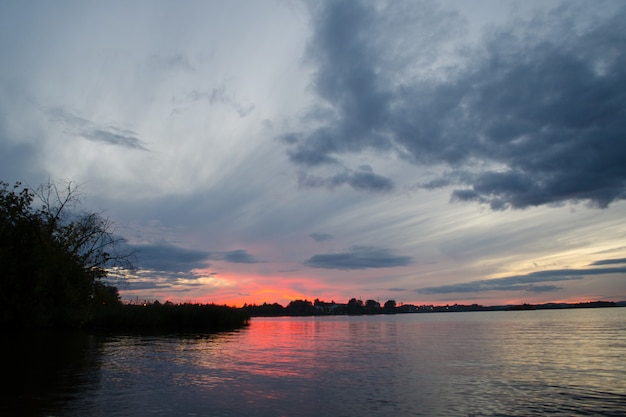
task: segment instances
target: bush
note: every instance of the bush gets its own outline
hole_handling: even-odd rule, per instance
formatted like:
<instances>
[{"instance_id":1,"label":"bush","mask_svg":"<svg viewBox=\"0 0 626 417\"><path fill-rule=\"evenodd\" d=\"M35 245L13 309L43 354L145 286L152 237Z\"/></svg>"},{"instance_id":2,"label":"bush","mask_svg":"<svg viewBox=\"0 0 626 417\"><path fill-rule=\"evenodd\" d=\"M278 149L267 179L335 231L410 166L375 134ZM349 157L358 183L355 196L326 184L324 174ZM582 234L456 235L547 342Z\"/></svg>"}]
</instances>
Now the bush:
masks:
<instances>
[{"instance_id":1,"label":"bush","mask_svg":"<svg viewBox=\"0 0 626 417\"><path fill-rule=\"evenodd\" d=\"M247 311L241 308L237 308L212 304L177 304L156 302L141 305L133 304L105 306L97 309L90 326L94 329L113 331L137 331L182 333L187 332L209 332L234 329L248 324L250 316Z\"/></svg>"}]
</instances>

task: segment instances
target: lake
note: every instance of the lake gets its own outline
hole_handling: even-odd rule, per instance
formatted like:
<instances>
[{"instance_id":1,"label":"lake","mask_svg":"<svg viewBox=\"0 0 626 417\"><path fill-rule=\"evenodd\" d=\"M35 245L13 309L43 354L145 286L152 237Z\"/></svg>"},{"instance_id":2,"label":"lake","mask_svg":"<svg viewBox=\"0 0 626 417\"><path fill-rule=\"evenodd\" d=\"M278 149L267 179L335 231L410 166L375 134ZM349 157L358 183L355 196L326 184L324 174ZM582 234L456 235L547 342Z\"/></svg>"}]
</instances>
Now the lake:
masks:
<instances>
[{"instance_id":1,"label":"lake","mask_svg":"<svg viewBox=\"0 0 626 417\"><path fill-rule=\"evenodd\" d=\"M33 333L7 336L3 343L3 391L0 415L39 416L440 416L626 416L626 308L409 314L347 317L253 318L249 327L237 331L211 335L148 336Z\"/></svg>"}]
</instances>

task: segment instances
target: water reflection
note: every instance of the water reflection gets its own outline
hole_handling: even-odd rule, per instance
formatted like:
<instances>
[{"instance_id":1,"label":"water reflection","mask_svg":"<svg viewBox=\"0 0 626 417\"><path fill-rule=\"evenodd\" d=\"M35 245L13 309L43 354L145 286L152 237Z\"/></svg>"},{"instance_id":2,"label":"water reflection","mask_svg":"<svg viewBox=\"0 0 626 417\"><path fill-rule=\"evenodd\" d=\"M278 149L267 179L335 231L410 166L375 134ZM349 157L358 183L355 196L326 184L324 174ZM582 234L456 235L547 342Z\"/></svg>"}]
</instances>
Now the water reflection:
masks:
<instances>
[{"instance_id":1,"label":"water reflection","mask_svg":"<svg viewBox=\"0 0 626 417\"><path fill-rule=\"evenodd\" d=\"M54 415L76 399L87 395L86 391L97 386L99 382L100 352L101 347L94 336L82 333L23 332L5 334L2 346L3 374L5 383L2 389L2 401L0 407L0 415L38 416L45 414Z\"/></svg>"},{"instance_id":2,"label":"water reflection","mask_svg":"<svg viewBox=\"0 0 626 417\"><path fill-rule=\"evenodd\" d=\"M9 374L15 383L4 392L2 415L124 416L179 415L242 416L315 416L328 414L336 416L441 415L461 416L596 415L623 415L626 391L624 354L626 349L626 308L617 313L597 311L448 313L392 316L254 319L248 329L215 335L159 336L32 335L14 338L3 358L12 358Z\"/></svg>"}]
</instances>

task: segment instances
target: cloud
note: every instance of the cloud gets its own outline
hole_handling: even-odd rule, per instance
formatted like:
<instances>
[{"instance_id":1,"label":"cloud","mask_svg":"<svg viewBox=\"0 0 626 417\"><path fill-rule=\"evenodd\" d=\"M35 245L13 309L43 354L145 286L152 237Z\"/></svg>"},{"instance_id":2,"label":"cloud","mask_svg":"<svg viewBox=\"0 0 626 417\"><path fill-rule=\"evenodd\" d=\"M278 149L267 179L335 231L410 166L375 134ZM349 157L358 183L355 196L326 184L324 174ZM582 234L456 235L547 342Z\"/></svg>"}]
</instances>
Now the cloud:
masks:
<instances>
[{"instance_id":1,"label":"cloud","mask_svg":"<svg viewBox=\"0 0 626 417\"><path fill-rule=\"evenodd\" d=\"M298 183L300 187L312 188L319 187L325 187L333 189L347 184L354 189L361 191L370 191L374 192L389 191L393 190L393 183L389 178L373 173L370 166L361 166L358 171L346 170L340 173L330 177L325 177L309 174L303 171L299 172Z\"/></svg>"},{"instance_id":2,"label":"cloud","mask_svg":"<svg viewBox=\"0 0 626 417\"><path fill-rule=\"evenodd\" d=\"M142 269L175 273L189 273L195 269L206 268L209 264L209 253L204 251L189 249L180 247L165 243L152 244L132 245L133 250L134 248L137 261L137 266Z\"/></svg>"},{"instance_id":3,"label":"cloud","mask_svg":"<svg viewBox=\"0 0 626 417\"><path fill-rule=\"evenodd\" d=\"M141 150L147 150L142 144L142 143L134 134L134 132L128 131L121 131L115 128L109 127L108 130L96 129L86 130L81 133L81 136L87 139L100 142L127 147L129 148Z\"/></svg>"},{"instance_id":4,"label":"cloud","mask_svg":"<svg viewBox=\"0 0 626 417\"><path fill-rule=\"evenodd\" d=\"M209 254L209 259L214 260L219 260L228 262L233 263L244 263L248 264L261 262L246 251L241 249L236 250L221 252L213 252Z\"/></svg>"},{"instance_id":5,"label":"cloud","mask_svg":"<svg viewBox=\"0 0 626 417\"><path fill-rule=\"evenodd\" d=\"M238 114L242 118L247 116L254 111L254 105L244 105L238 102L232 95L227 92L226 88L223 84L222 86L214 88L210 91L201 91L197 89L192 90L188 95L188 99L192 101L199 101L203 100L208 102L210 104L221 104L230 108Z\"/></svg>"},{"instance_id":6,"label":"cloud","mask_svg":"<svg viewBox=\"0 0 626 417\"><path fill-rule=\"evenodd\" d=\"M597 261L592 263L591 265L595 265L593 266L600 265L621 264L626 264L626 258L620 258L618 259L609 259Z\"/></svg>"},{"instance_id":7,"label":"cloud","mask_svg":"<svg viewBox=\"0 0 626 417\"><path fill-rule=\"evenodd\" d=\"M327 233L323 233L315 232L309 235L312 239L318 242L328 241L333 239L333 235Z\"/></svg>"},{"instance_id":8,"label":"cloud","mask_svg":"<svg viewBox=\"0 0 626 417\"><path fill-rule=\"evenodd\" d=\"M564 288L558 286L552 285L530 285L525 288L525 291L534 293L553 292L560 290Z\"/></svg>"},{"instance_id":9,"label":"cloud","mask_svg":"<svg viewBox=\"0 0 626 417\"><path fill-rule=\"evenodd\" d=\"M65 133L76 135L84 138L93 141L116 145L138 150L147 150L142 141L138 138L136 133L130 130L118 128L114 126L107 126L98 124L70 113L60 108L52 108L47 111L50 120L64 127Z\"/></svg>"},{"instance_id":10,"label":"cloud","mask_svg":"<svg viewBox=\"0 0 626 417\"><path fill-rule=\"evenodd\" d=\"M415 291L424 294L474 293L490 291L513 291L544 292L560 290L561 287L550 285L535 285L546 282L554 282L576 280L581 280L587 276L611 274L626 274L626 267L620 267L618 268L567 269L539 271L527 274L494 279L479 280L465 283L453 284L431 287L422 288Z\"/></svg>"},{"instance_id":11,"label":"cloud","mask_svg":"<svg viewBox=\"0 0 626 417\"><path fill-rule=\"evenodd\" d=\"M450 200L478 202L496 210L585 201L601 209L626 196L626 96L626 6L619 3L567 3L555 9L542 12L525 21L520 19L484 34L481 45L449 50L450 42L460 45L464 21L457 15L443 10L429 2L410 9L401 1L381 5L368 2L326 2L312 8L314 34L306 57L317 67L312 87L319 105L302 120L316 122L284 136L291 162L308 170L327 165L336 166L367 151L392 153L413 164L449 168L425 183L427 188L443 185L455 187ZM388 191L395 180L372 172L360 183L349 170L346 175L321 177L301 172L300 183L307 186L334 186L346 184L358 190Z\"/></svg>"},{"instance_id":12,"label":"cloud","mask_svg":"<svg viewBox=\"0 0 626 417\"><path fill-rule=\"evenodd\" d=\"M138 290L161 290L165 289L169 290L173 287L171 283L162 283L158 282L153 279L141 279L143 280L136 279L131 280L127 280L120 283L115 281L114 285L118 285L125 290L137 291Z\"/></svg>"},{"instance_id":13,"label":"cloud","mask_svg":"<svg viewBox=\"0 0 626 417\"><path fill-rule=\"evenodd\" d=\"M185 248L166 243L132 245L128 247L133 251L138 270L133 273L133 280L122 280L125 289L131 290L144 289L171 289L175 285L183 280L186 287L192 287L196 285L200 285L199 280L209 277L215 280L217 272L205 272L210 265L209 260L217 260L232 263L255 263L260 262L243 249L220 252L210 252Z\"/></svg>"},{"instance_id":14,"label":"cloud","mask_svg":"<svg viewBox=\"0 0 626 417\"><path fill-rule=\"evenodd\" d=\"M167 70L181 70L187 72L194 72L198 70L191 64L189 59L186 55L181 53L178 53L171 56L162 56L158 54L152 54L149 58L149 65L155 68Z\"/></svg>"},{"instance_id":15,"label":"cloud","mask_svg":"<svg viewBox=\"0 0 626 417\"><path fill-rule=\"evenodd\" d=\"M306 265L315 268L335 269L346 270L355 270L373 268L382 268L404 266L411 264L413 260L410 256L398 256L393 254L389 249L385 249L363 246L354 246L350 251L341 253L323 254L314 255L303 263Z\"/></svg>"}]
</instances>

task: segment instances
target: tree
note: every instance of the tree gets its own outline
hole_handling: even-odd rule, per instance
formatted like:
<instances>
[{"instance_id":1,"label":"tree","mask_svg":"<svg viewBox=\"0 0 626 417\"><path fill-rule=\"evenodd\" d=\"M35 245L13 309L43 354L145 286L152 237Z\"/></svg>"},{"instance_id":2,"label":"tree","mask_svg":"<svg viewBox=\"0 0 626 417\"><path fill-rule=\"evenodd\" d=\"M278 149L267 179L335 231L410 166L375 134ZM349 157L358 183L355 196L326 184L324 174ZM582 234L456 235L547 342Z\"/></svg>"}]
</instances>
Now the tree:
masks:
<instances>
[{"instance_id":1,"label":"tree","mask_svg":"<svg viewBox=\"0 0 626 417\"><path fill-rule=\"evenodd\" d=\"M316 311L315 307L310 301L306 300L292 300L288 305L285 310L289 315L294 316L301 316L314 315Z\"/></svg>"},{"instance_id":2,"label":"tree","mask_svg":"<svg viewBox=\"0 0 626 417\"><path fill-rule=\"evenodd\" d=\"M384 311L387 313L396 313L396 301L394 300L388 300L384 305Z\"/></svg>"},{"instance_id":3,"label":"tree","mask_svg":"<svg viewBox=\"0 0 626 417\"><path fill-rule=\"evenodd\" d=\"M351 298L353 299L350 299L347 305L347 313L350 315L357 315L364 314L364 306L362 300L358 300L355 298Z\"/></svg>"},{"instance_id":4,"label":"tree","mask_svg":"<svg viewBox=\"0 0 626 417\"><path fill-rule=\"evenodd\" d=\"M18 182L11 188L8 183L0 182L0 293L1 323L6 326L21 327L79 326L86 323L94 306L99 303L119 302L118 290L110 287L103 282L109 268L115 267L127 269L133 268L131 253L123 250L124 239L114 234L113 223L99 214L79 211L80 195L76 186L69 181L62 187L53 182L49 181L34 190L22 186Z\"/></svg>"},{"instance_id":5,"label":"tree","mask_svg":"<svg viewBox=\"0 0 626 417\"><path fill-rule=\"evenodd\" d=\"M63 247L65 251L79 258L84 268L100 277L106 276L106 267L120 267L124 269L133 269L132 255L124 246L125 240L114 233L114 223L98 213L82 212L76 212L81 203L81 195L78 191L78 187L69 180L62 189L55 183L49 181L41 185L34 193L42 206L39 210L40 216L46 220L48 232Z\"/></svg>"},{"instance_id":6,"label":"tree","mask_svg":"<svg viewBox=\"0 0 626 417\"><path fill-rule=\"evenodd\" d=\"M375 300L370 299L368 300L367 300L364 307L365 309L365 314L378 314L380 311L380 303Z\"/></svg>"}]
</instances>

